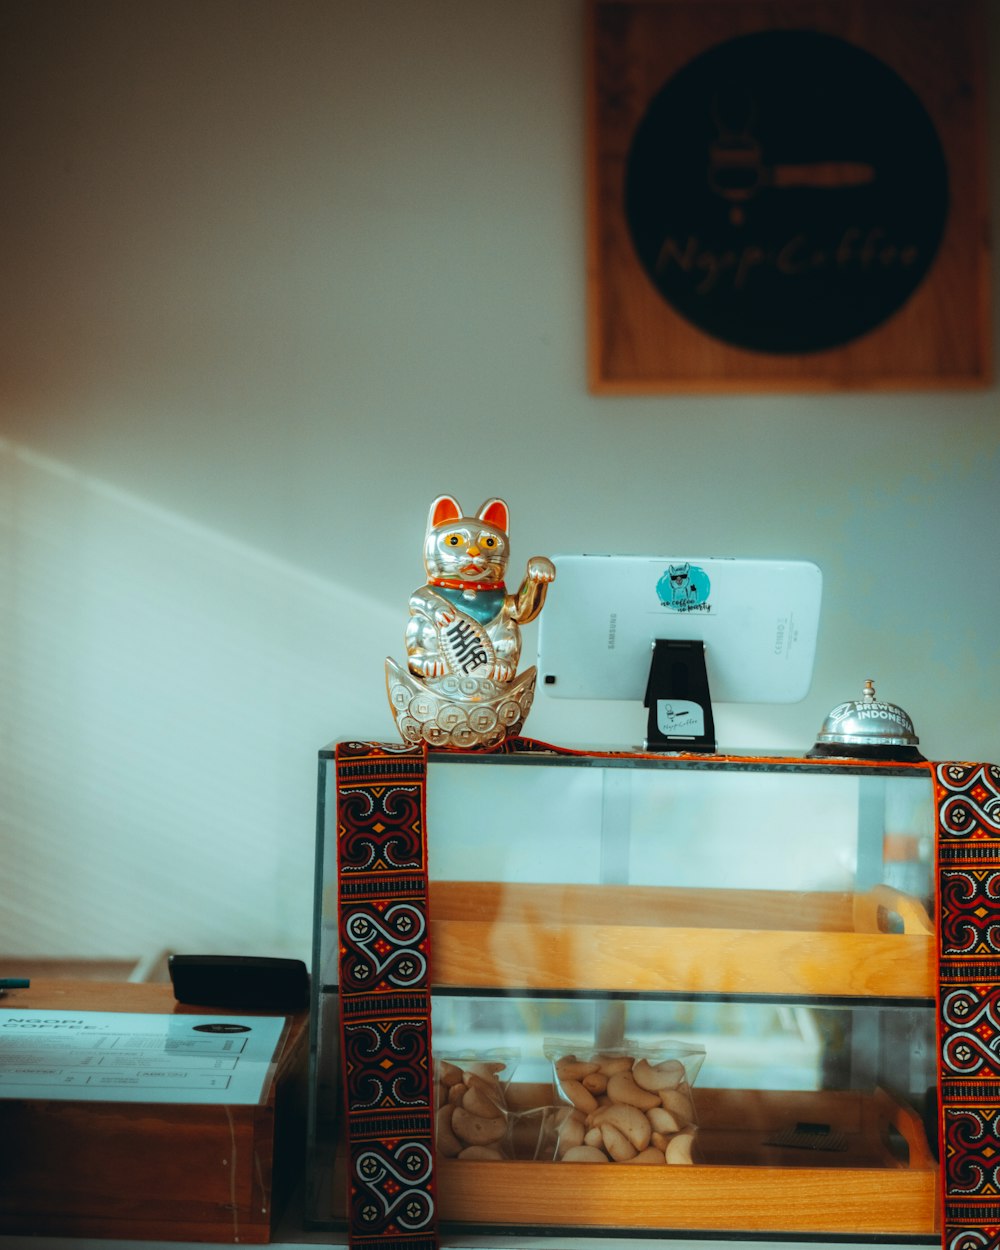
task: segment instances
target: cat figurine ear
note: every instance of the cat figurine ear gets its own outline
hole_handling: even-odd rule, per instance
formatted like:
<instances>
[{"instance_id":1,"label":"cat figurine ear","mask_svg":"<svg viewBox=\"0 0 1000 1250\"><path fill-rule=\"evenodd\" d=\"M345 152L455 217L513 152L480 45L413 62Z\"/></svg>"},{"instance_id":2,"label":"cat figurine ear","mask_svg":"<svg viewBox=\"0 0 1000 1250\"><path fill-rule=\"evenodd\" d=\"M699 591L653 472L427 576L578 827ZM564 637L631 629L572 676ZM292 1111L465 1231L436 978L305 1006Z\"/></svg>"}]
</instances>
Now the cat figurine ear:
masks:
<instances>
[{"instance_id":1,"label":"cat figurine ear","mask_svg":"<svg viewBox=\"0 0 1000 1250\"><path fill-rule=\"evenodd\" d=\"M481 520L509 534L509 508L505 501L499 498L491 498L482 505L476 515Z\"/></svg>"},{"instance_id":2,"label":"cat figurine ear","mask_svg":"<svg viewBox=\"0 0 1000 1250\"><path fill-rule=\"evenodd\" d=\"M449 495L441 495L432 502L429 513L427 529L431 529L446 522L459 519L463 516L461 506L455 498ZM476 514L477 518L507 533L509 526L509 507L502 498L493 497L484 502Z\"/></svg>"},{"instance_id":3,"label":"cat figurine ear","mask_svg":"<svg viewBox=\"0 0 1000 1250\"><path fill-rule=\"evenodd\" d=\"M461 507L456 499L449 495L441 495L432 502L429 513L427 526L429 530L442 523L460 518L462 514Z\"/></svg>"}]
</instances>

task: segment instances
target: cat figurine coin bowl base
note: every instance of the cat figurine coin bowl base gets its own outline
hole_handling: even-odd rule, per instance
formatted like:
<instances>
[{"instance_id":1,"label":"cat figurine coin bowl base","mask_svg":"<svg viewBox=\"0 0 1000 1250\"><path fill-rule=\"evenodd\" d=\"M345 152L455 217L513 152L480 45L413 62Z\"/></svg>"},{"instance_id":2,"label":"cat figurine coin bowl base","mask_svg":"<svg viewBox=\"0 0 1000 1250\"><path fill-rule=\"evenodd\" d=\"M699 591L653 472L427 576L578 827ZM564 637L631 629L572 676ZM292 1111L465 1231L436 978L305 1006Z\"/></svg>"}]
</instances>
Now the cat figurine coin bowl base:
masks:
<instances>
[{"instance_id":1,"label":"cat figurine coin bowl base","mask_svg":"<svg viewBox=\"0 0 1000 1250\"><path fill-rule=\"evenodd\" d=\"M508 594L504 579L509 556L509 506L501 499L489 498L473 516L466 516L453 496L441 495L431 504L424 546L426 584L411 595L405 636L407 668L386 659L387 694L396 725L405 742L463 750L492 748L519 733L533 701L536 673L534 666L517 674L521 647L520 626L537 618L556 572L553 563L543 556L530 558L518 592Z\"/></svg>"}]
</instances>

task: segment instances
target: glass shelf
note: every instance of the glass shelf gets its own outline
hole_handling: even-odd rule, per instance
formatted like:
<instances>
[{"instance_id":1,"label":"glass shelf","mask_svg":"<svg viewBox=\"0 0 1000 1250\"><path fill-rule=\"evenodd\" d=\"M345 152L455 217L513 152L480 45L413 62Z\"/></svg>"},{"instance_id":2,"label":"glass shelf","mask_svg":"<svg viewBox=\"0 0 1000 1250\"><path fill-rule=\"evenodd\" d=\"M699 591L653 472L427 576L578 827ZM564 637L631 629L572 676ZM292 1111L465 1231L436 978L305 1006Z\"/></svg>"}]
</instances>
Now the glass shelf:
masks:
<instances>
[{"instance_id":1,"label":"glass shelf","mask_svg":"<svg viewBox=\"0 0 1000 1250\"><path fill-rule=\"evenodd\" d=\"M922 767L757 758L431 753L426 801L433 984L432 1034L435 1057L504 1055L505 1112L512 1127L501 1162L438 1158L438 1201L445 1226L559 1233L628 1228L637 1234L736 1233L934 1240L936 1165L923 1125L935 1078L934 816L929 772ZM673 1169L667 1191L657 1168L568 1164L526 1148L532 1121L560 1102L548 1040L575 1038L580 1050L660 1049L668 1040L705 1050L692 1092L698 1122L692 1151L695 1167ZM321 1225L338 1219L338 1093L336 807L333 749L320 752L314 974L316 1001L312 1100L310 1214ZM802 1124L820 1126L836 1149L788 1143Z\"/></svg>"}]
</instances>

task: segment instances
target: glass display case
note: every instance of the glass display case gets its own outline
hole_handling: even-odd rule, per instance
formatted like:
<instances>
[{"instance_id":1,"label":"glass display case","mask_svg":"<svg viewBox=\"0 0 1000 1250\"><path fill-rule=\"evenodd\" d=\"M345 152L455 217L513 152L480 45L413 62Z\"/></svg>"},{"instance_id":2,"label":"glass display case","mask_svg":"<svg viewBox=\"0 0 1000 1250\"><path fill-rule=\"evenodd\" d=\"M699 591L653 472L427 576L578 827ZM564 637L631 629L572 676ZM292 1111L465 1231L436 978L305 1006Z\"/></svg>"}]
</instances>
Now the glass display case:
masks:
<instances>
[{"instance_id":1,"label":"glass display case","mask_svg":"<svg viewBox=\"0 0 1000 1250\"><path fill-rule=\"evenodd\" d=\"M435 1182L441 1230L503 1233L737 1236L938 1241L934 1118L936 965L933 922L934 818L931 776L925 767L785 759L561 754L431 753L425 770L434 1091L440 1104ZM332 1228L345 1218L338 1013L337 812L334 750L320 753L315 917L313 1047L308 1216ZM487 1097L473 1129L450 1109L478 1097ZM626 1071L630 1081L611 1094L613 1071Z\"/></svg>"}]
</instances>

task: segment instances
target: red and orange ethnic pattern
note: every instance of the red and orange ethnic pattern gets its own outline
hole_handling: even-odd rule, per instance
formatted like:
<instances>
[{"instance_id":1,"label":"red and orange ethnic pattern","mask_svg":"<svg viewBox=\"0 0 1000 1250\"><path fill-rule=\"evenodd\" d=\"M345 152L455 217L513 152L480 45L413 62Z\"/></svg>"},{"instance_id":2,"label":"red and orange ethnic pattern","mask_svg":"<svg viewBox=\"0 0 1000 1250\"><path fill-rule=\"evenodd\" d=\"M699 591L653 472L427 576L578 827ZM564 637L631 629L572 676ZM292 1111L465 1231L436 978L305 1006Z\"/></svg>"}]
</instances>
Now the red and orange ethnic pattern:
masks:
<instances>
[{"instance_id":1,"label":"red and orange ethnic pattern","mask_svg":"<svg viewBox=\"0 0 1000 1250\"><path fill-rule=\"evenodd\" d=\"M1000 1244L1000 959L1000 769L994 765L941 763L934 766L937 829L939 996L939 1120L944 1250L992 1250Z\"/></svg>"},{"instance_id":2,"label":"red and orange ethnic pattern","mask_svg":"<svg viewBox=\"0 0 1000 1250\"><path fill-rule=\"evenodd\" d=\"M428 903L425 806L426 756L422 748L348 742L336 749L338 865L340 1025L349 1153L348 1211L351 1245L358 1250L433 1250L437 1243L433 1156Z\"/></svg>"}]
</instances>

